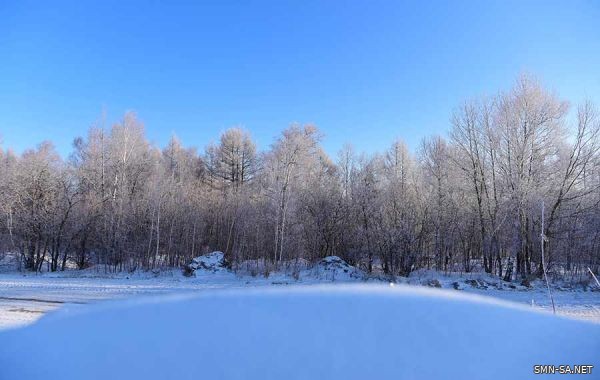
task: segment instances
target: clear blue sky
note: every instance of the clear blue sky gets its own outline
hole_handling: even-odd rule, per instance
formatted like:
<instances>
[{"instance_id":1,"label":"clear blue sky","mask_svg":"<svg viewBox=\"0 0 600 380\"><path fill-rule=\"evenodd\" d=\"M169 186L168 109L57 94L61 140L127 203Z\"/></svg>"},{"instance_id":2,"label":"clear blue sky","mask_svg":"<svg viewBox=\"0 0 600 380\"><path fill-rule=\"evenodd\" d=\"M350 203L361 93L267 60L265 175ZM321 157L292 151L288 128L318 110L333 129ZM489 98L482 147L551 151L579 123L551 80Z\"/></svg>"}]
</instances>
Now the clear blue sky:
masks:
<instances>
[{"instance_id":1,"label":"clear blue sky","mask_svg":"<svg viewBox=\"0 0 600 380\"><path fill-rule=\"evenodd\" d=\"M145 124L149 139L162 147L174 132L187 145L202 148L227 128L239 124L250 130L262 149L267 148L277 134L292 122L315 123L325 135L324 146L332 155L347 141L361 151L383 150L398 136L415 149L422 136L447 133L452 109L466 99L509 87L520 72L531 72L564 97L575 102L587 97L600 102L600 1L430 1L224 1L159 2L155 1L106 1L36 2L0 0L0 133L4 145L19 152L46 139L52 140L63 155L69 154L73 138L84 134L91 123L106 109L109 123L117 120L127 110L135 110Z\"/></svg>"}]
</instances>

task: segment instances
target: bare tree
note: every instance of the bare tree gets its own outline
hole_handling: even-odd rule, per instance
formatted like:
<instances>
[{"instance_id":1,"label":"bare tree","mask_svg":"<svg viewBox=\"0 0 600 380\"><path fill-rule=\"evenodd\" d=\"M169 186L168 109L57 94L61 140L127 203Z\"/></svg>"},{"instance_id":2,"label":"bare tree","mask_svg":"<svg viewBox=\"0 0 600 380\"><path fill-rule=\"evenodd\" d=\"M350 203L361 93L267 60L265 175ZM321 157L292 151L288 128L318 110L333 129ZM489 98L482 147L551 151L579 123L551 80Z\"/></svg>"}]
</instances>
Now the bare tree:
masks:
<instances>
[{"instance_id":1,"label":"bare tree","mask_svg":"<svg viewBox=\"0 0 600 380\"><path fill-rule=\"evenodd\" d=\"M19 252L24 269L36 271L95 266L112 271L173 267L187 263L194 255L220 249L235 266L261 262L267 274L273 266L337 255L375 275L405 276L420 268L444 271L486 271L510 281L546 273L582 279L588 268L597 273L600 268L600 117L591 101L577 107L575 124L570 124L568 104L529 75L520 76L510 90L461 104L452 115L449 139L438 136L426 138L414 153L400 140L394 141L386 151L369 155L357 154L349 144L343 147L334 163L320 145L321 135L315 126L295 124L284 130L267 150L259 153L248 131L235 127L222 133L217 143L209 145L201 152L184 146L174 135L162 150L148 142L142 122L131 112L110 128L105 128L104 118L90 128L86 136L74 140L72 155L63 160L48 142L18 155L0 148L0 252ZM548 206L542 223L539 205L543 202Z\"/></svg>"}]
</instances>

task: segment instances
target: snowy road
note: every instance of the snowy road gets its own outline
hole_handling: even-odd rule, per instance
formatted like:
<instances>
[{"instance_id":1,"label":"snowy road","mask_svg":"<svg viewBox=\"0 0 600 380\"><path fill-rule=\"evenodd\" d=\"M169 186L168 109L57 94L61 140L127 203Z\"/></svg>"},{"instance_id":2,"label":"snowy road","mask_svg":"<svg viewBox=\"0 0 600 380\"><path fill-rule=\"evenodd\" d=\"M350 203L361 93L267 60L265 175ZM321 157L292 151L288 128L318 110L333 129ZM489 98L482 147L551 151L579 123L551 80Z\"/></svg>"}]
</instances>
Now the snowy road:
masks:
<instances>
[{"instance_id":1,"label":"snowy road","mask_svg":"<svg viewBox=\"0 0 600 380\"><path fill-rule=\"evenodd\" d=\"M206 291L211 289L236 288L279 285L287 283L274 278L238 278L233 275L213 276L205 279L176 277L148 278L69 278L42 276L12 275L0 275L0 329L28 324L36 320L44 314L60 307L71 304L85 304L110 299L139 297L175 293ZM600 292L562 291L554 294L558 313L571 317L590 320L600 323ZM526 291L518 291L482 290L465 288L463 291L489 296L551 310L546 292L541 289ZM313 284L316 282L305 282L304 284Z\"/></svg>"},{"instance_id":2,"label":"snowy road","mask_svg":"<svg viewBox=\"0 0 600 380\"><path fill-rule=\"evenodd\" d=\"M62 278L23 276L11 276L0 275L0 329L27 324L33 322L45 313L69 304L84 304L103 300L112 299L197 291L246 286L244 282L227 279L211 281L210 283L194 281L178 281L174 279L117 279L95 278Z\"/></svg>"}]
</instances>

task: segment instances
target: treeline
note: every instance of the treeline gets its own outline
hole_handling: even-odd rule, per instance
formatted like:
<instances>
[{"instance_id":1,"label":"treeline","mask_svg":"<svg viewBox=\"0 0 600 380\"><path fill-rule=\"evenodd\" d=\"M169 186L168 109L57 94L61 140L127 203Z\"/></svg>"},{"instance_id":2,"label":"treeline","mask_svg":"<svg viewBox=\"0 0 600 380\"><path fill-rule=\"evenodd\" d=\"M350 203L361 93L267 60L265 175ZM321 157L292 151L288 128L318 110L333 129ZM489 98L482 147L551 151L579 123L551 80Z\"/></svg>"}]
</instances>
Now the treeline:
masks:
<instances>
[{"instance_id":1,"label":"treeline","mask_svg":"<svg viewBox=\"0 0 600 380\"><path fill-rule=\"evenodd\" d=\"M174 137L162 151L149 143L139 120L131 112L111 128L91 127L86 137L75 139L72 154L64 161L47 142L19 155L0 149L0 252L20 253L22 270L64 270L69 262L82 269L96 263L115 271L179 266L210 250L222 250L233 264L256 259L274 266L300 258L311 261L334 254L368 271L401 276L420 268L468 272L479 269L508 279L541 273L541 244L545 244L547 268L555 273L573 275L591 268L597 273L600 265L600 194L599 113L589 102L574 108L525 75L507 92L461 104L452 115L450 137L427 137L413 155L402 141L396 141L382 154L358 155L347 145L332 159L320 147L321 135L315 126L292 125L281 133L266 152L258 152L249 133L236 127L223 132L217 145L210 145L201 153L185 147ZM542 203L546 209L542 226Z\"/></svg>"}]
</instances>

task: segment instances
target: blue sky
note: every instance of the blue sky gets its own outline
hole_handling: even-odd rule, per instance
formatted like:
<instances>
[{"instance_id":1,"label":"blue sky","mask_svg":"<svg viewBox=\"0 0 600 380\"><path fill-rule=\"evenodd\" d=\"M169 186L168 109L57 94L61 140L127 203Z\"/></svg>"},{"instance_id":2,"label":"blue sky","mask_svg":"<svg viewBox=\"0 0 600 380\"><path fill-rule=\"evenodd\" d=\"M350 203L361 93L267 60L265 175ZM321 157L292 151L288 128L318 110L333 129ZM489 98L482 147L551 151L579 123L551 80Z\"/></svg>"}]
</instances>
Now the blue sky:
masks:
<instances>
[{"instance_id":1,"label":"blue sky","mask_svg":"<svg viewBox=\"0 0 600 380\"><path fill-rule=\"evenodd\" d=\"M241 125L249 130L263 150L292 122L315 123L325 135L323 145L332 155L347 141L361 151L371 152L386 149L397 136L404 139L414 150L423 136L448 133L451 110L466 99L508 88L520 72L531 72L561 96L577 103L587 97L600 103L600 2L596 1L340 1L216 1L162 2L154 1L36 2L1 0L0 5L0 133L4 145L19 152L46 139L52 140L61 154L68 155L74 137L82 135L105 109L109 123L118 120L126 110L135 110L145 125L149 139L162 147L173 133L189 146L203 147L230 126Z\"/></svg>"}]
</instances>

